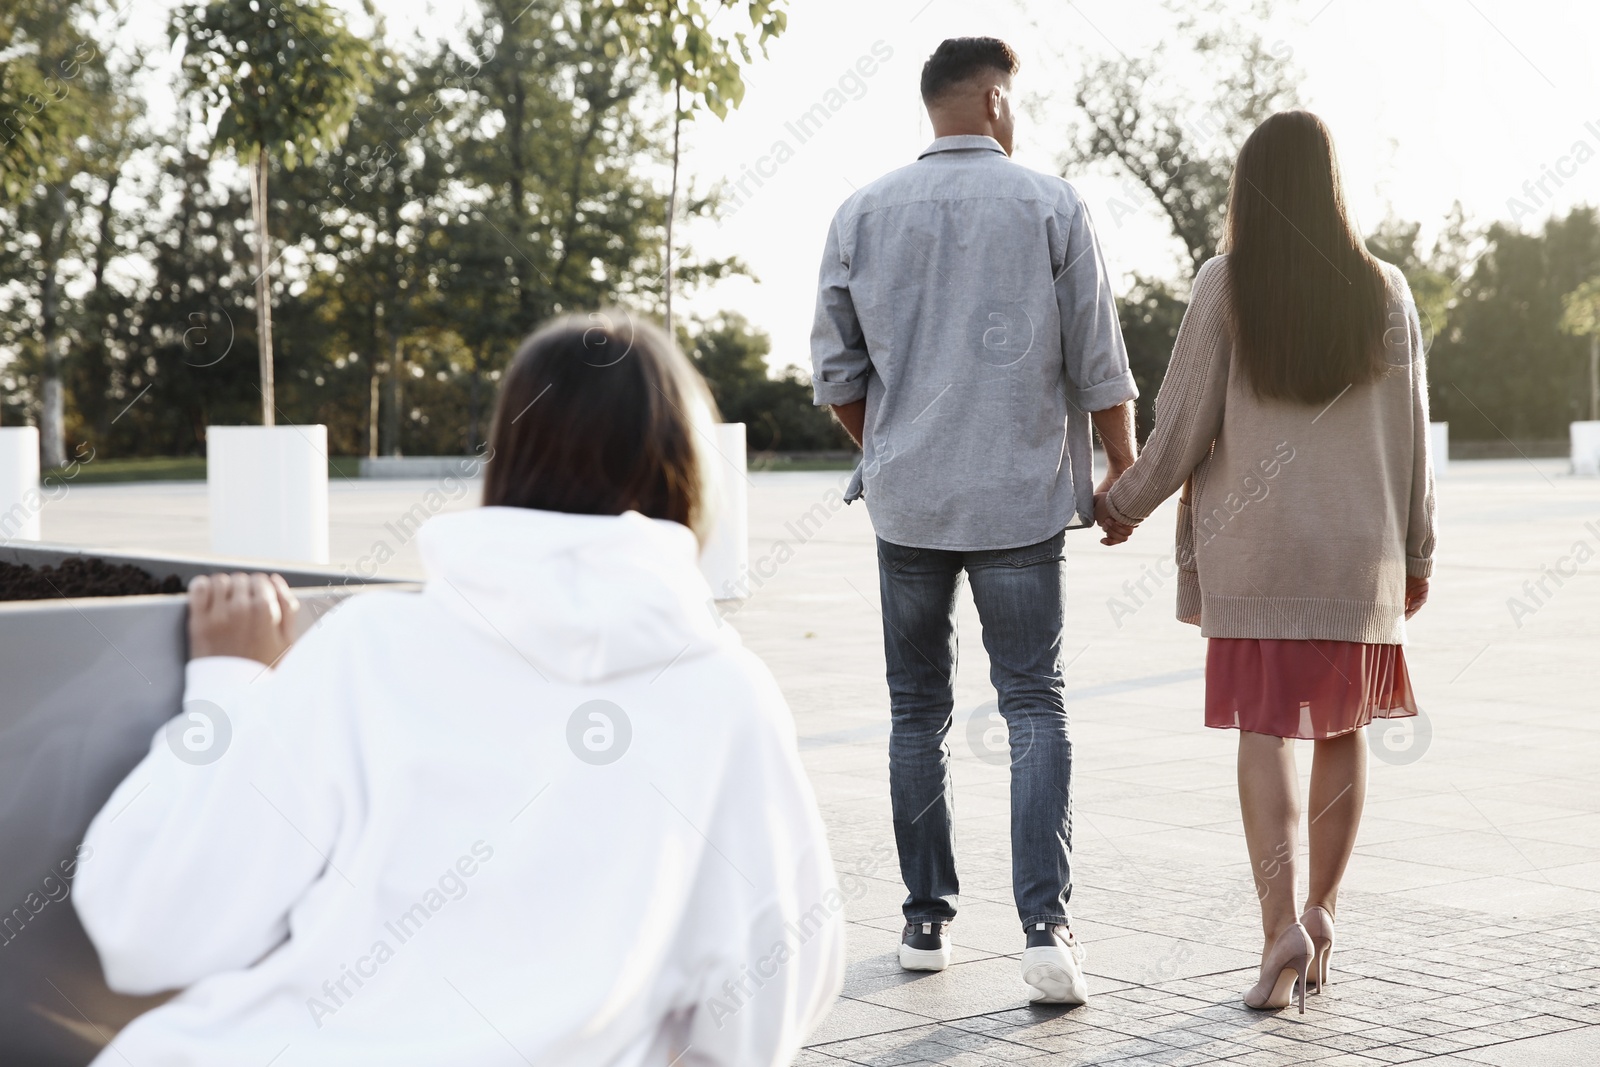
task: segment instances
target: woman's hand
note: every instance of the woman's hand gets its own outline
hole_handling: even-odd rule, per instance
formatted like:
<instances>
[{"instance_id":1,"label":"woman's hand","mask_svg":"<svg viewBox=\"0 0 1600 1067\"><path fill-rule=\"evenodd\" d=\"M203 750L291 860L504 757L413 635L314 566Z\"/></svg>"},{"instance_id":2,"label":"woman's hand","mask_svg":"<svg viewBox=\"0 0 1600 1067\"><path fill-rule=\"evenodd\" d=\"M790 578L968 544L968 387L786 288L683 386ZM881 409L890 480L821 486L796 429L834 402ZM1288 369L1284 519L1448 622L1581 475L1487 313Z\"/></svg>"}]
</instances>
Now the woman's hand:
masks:
<instances>
[{"instance_id":1,"label":"woman's hand","mask_svg":"<svg viewBox=\"0 0 1600 1067\"><path fill-rule=\"evenodd\" d=\"M1106 492L1100 492L1094 497L1095 520L1101 527L1104 535L1101 540L1102 544L1110 546L1123 543L1130 537L1135 527L1121 523L1112 518L1106 503Z\"/></svg>"},{"instance_id":2,"label":"woman's hand","mask_svg":"<svg viewBox=\"0 0 1600 1067\"><path fill-rule=\"evenodd\" d=\"M1429 593L1429 579L1408 576L1406 580L1405 609L1405 618L1409 619L1417 613L1427 601Z\"/></svg>"},{"instance_id":3,"label":"woman's hand","mask_svg":"<svg viewBox=\"0 0 1600 1067\"><path fill-rule=\"evenodd\" d=\"M235 573L197 576L190 582L188 629L191 660L211 656L231 656L252 659L270 666L276 663L292 644L299 603L281 575Z\"/></svg>"}]
</instances>

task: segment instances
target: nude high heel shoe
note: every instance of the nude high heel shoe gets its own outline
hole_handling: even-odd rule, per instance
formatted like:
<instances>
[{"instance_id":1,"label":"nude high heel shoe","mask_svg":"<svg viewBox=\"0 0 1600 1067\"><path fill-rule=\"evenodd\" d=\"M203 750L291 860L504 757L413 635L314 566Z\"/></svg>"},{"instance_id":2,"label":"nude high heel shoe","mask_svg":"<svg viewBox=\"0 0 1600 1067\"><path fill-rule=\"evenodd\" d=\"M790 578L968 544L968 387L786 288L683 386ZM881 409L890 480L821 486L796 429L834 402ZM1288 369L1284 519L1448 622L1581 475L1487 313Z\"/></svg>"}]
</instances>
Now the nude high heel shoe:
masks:
<instances>
[{"instance_id":1,"label":"nude high heel shoe","mask_svg":"<svg viewBox=\"0 0 1600 1067\"><path fill-rule=\"evenodd\" d=\"M1301 917L1301 925L1305 928L1313 943L1313 956L1311 972L1316 978L1312 994L1321 994L1330 981L1330 961L1334 940L1334 919L1327 910L1319 906L1310 906Z\"/></svg>"},{"instance_id":2,"label":"nude high heel shoe","mask_svg":"<svg viewBox=\"0 0 1600 1067\"><path fill-rule=\"evenodd\" d=\"M1298 987L1299 1013L1304 1014L1308 972L1314 953L1314 946L1305 928L1297 922L1280 934L1266 955L1257 984L1244 994L1243 1001L1247 1007L1257 1010L1277 1010L1289 1006Z\"/></svg>"}]
</instances>

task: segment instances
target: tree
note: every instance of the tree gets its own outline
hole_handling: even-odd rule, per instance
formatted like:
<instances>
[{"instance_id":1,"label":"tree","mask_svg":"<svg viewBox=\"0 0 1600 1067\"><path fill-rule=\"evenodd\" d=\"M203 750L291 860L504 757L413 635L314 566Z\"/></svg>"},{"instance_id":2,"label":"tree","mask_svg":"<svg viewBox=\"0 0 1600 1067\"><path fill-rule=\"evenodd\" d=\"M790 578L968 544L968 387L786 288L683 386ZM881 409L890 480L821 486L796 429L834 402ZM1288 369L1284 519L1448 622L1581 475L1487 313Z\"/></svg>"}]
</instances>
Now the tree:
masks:
<instances>
[{"instance_id":1,"label":"tree","mask_svg":"<svg viewBox=\"0 0 1600 1067\"><path fill-rule=\"evenodd\" d=\"M1400 268L1406 279L1416 306L1426 345L1430 345L1438 330L1442 327L1455 300L1455 284L1453 278L1443 270L1453 262L1450 250L1451 236L1448 230L1437 241L1431 254L1424 254L1419 242L1420 223L1406 223L1389 216L1365 240L1368 250L1377 258Z\"/></svg>"},{"instance_id":2,"label":"tree","mask_svg":"<svg viewBox=\"0 0 1600 1067\"><path fill-rule=\"evenodd\" d=\"M321 320L334 327L368 373L367 431L364 450L368 455L399 454L405 347L411 332L424 323L435 289L430 245L448 208L444 195L454 149L440 129L450 109L430 106L433 75L426 65L415 64L404 54L382 47L376 50L371 86L360 97L339 149L325 153L288 176L285 183L287 237L305 252L315 272L307 282L311 302L328 312Z\"/></svg>"},{"instance_id":3,"label":"tree","mask_svg":"<svg viewBox=\"0 0 1600 1067\"><path fill-rule=\"evenodd\" d=\"M1120 325L1129 358L1130 369L1140 394L1136 404L1136 431L1140 440L1145 439L1154 427L1154 404L1176 341L1177 333L1187 306L1187 297L1163 281L1136 275L1131 286L1119 304Z\"/></svg>"},{"instance_id":4,"label":"tree","mask_svg":"<svg viewBox=\"0 0 1600 1067\"><path fill-rule=\"evenodd\" d=\"M1563 298L1600 273L1600 210L1579 207L1563 218L1549 218L1540 233L1527 234L1497 222L1484 235L1488 245L1460 286L1456 302L1429 355L1434 417L1452 423L1452 435L1465 439L1547 440L1555 429L1583 416L1585 386L1579 338L1562 332Z\"/></svg>"},{"instance_id":5,"label":"tree","mask_svg":"<svg viewBox=\"0 0 1600 1067\"><path fill-rule=\"evenodd\" d=\"M787 451L846 450L854 445L833 418L813 405L811 384L792 367L774 377L765 361L771 350L770 338L736 312L725 312L710 321L701 321L693 334L680 329L679 341L707 381L720 413L726 421L746 423L748 446L756 452Z\"/></svg>"},{"instance_id":6,"label":"tree","mask_svg":"<svg viewBox=\"0 0 1600 1067\"><path fill-rule=\"evenodd\" d=\"M26 196L37 184L52 184L67 176L71 152L78 139L90 133L95 125L93 100L86 94L73 90L86 65L104 66L100 51L80 30L88 5L74 0L11 0L0 13L0 144L0 197L8 204Z\"/></svg>"},{"instance_id":7,"label":"tree","mask_svg":"<svg viewBox=\"0 0 1600 1067\"><path fill-rule=\"evenodd\" d=\"M1218 250L1234 159L1245 138L1269 115L1295 105L1299 80L1287 44L1265 41L1259 29L1270 13L1266 0L1253 0L1242 18L1223 0L1188 5L1168 0L1163 5L1177 18L1176 33L1137 58L1121 54L1073 65L1083 69L1072 93L1079 114L1063 164L1064 174L1105 161L1129 175L1140 194L1153 200L1186 250L1194 271ZM1188 41L1188 55L1175 54L1170 39ZM1111 211L1134 211L1134 205L1114 200Z\"/></svg>"},{"instance_id":8,"label":"tree","mask_svg":"<svg viewBox=\"0 0 1600 1067\"><path fill-rule=\"evenodd\" d=\"M1588 336L1590 343L1589 362L1590 420L1600 420L1600 275L1596 275L1564 296L1561 325L1564 332L1578 336Z\"/></svg>"},{"instance_id":9,"label":"tree","mask_svg":"<svg viewBox=\"0 0 1600 1067\"><path fill-rule=\"evenodd\" d=\"M335 9L320 0L300 0L280 5L268 0L213 0L174 11L169 31L174 43L185 40L184 65L190 89L207 112L220 111L215 141L228 145L251 172L251 193L256 249L257 338L260 364L263 426L275 423L270 275L271 271L268 182L271 159L280 152L287 168L335 147L369 77L370 51L366 43L349 31Z\"/></svg>"},{"instance_id":10,"label":"tree","mask_svg":"<svg viewBox=\"0 0 1600 1067\"><path fill-rule=\"evenodd\" d=\"M32 355L39 385L36 393L42 464L50 468L66 463L66 406L63 381L71 340L66 273L78 266L84 233L77 216L87 185L82 172L104 160L96 136L117 120L113 114L118 102L103 55L82 28L97 11L91 3L35 4L30 0L3 17L15 36L0 67L0 114L4 114L5 148L0 153L0 183L6 195L8 250L21 270L9 276L32 279L36 285L23 302L32 310Z\"/></svg>"},{"instance_id":11,"label":"tree","mask_svg":"<svg viewBox=\"0 0 1600 1067\"><path fill-rule=\"evenodd\" d=\"M701 0L607 0L591 9L595 21L616 20L626 46L646 63L657 78L660 88L671 92L673 110L671 180L666 214L664 310L665 328L672 334L672 296L674 285L673 228L678 198L681 126L701 108L723 118L742 102L745 89L741 68L753 62L750 34L764 55L769 40L781 34L788 24L783 0L709 0L709 5ZM727 8L744 8L752 31L735 31L731 37L718 37L711 29L712 22Z\"/></svg>"},{"instance_id":12,"label":"tree","mask_svg":"<svg viewBox=\"0 0 1600 1067\"><path fill-rule=\"evenodd\" d=\"M254 261L249 239L250 221L236 194L212 181L212 160L190 149L181 125L159 154L160 172L150 200L172 205L142 220L133 234L152 277L148 289L133 307L119 339L126 356L117 364L110 388L120 412L102 455L194 455L202 453L207 425L246 422L261 403L249 354L255 341L249 293Z\"/></svg>"}]
</instances>

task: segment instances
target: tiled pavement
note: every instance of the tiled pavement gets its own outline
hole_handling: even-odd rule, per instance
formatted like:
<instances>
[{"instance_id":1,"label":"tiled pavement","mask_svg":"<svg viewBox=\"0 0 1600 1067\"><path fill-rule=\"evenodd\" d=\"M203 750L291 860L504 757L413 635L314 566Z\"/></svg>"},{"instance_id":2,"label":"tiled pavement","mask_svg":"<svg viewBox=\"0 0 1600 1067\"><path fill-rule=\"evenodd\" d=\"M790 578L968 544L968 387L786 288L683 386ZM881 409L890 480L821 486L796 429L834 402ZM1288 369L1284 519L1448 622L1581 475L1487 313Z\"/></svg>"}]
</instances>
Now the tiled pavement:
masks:
<instances>
[{"instance_id":1,"label":"tiled pavement","mask_svg":"<svg viewBox=\"0 0 1600 1067\"><path fill-rule=\"evenodd\" d=\"M1202 641L1171 618L1172 585L1151 576L1170 549L1170 504L1124 547L1106 550L1084 532L1069 543L1073 611L1067 634L1076 774L1074 926L1089 950L1090 1005L1068 1011L1029 1007L1019 975L1021 936L1010 897L1007 770L992 747L987 666L970 602L963 602L956 724L951 735L962 893L954 966L939 975L908 976L895 963L901 897L886 795L886 704L871 531L862 507L836 507L840 474L753 475L751 488L752 596L728 616L787 691L849 901L849 973L844 995L798 1062L805 1064L1103 1064L1363 1065L1408 1062L1507 1067L1600 1066L1600 481L1570 479L1558 461L1458 463L1441 480L1442 549L1431 602L1414 623L1408 657L1426 721L1374 737L1367 814L1341 902L1333 985L1301 1015L1249 1013L1237 998L1253 982L1260 937L1233 786L1234 735L1200 725ZM205 550L204 487L80 487L46 509L46 538L95 543L189 551ZM335 561L354 562L427 487L425 483L335 485L333 513ZM413 574L412 546L402 545L387 574ZM1557 585L1543 568L1576 570Z\"/></svg>"},{"instance_id":2,"label":"tiled pavement","mask_svg":"<svg viewBox=\"0 0 1600 1067\"><path fill-rule=\"evenodd\" d=\"M1029 1007L1019 973L1021 937L1010 893L1007 769L987 745L987 667L971 602L964 602L956 721L951 736L963 905L951 929L957 962L941 975L907 975L896 964L900 898L886 790L886 704L870 526L856 507L832 512L819 530L801 522L833 482L824 476L757 481L751 537L757 559L782 538L796 551L732 618L788 692L846 886L860 895L849 907L851 965L843 997L799 1063L905 1064L1360 1065L1407 1062L1552 1067L1600 1064L1600 559L1582 566L1517 626L1506 602L1584 539L1600 553L1600 483L1564 477L1562 463L1459 463L1441 479L1442 551L1431 603L1415 621L1408 653L1427 726L1374 737L1367 814L1341 906L1332 985L1306 1009L1265 1016L1243 1008L1238 997L1254 980L1262 936L1237 813L1232 733L1201 726L1203 641L1171 618L1172 590L1146 577L1170 550L1171 511L1159 512L1127 546L1106 550L1085 533L1068 543L1074 610L1067 633L1076 779L1074 926L1087 948L1091 1003L1073 1010ZM1309 771L1310 743L1301 744L1302 776Z\"/></svg>"}]
</instances>

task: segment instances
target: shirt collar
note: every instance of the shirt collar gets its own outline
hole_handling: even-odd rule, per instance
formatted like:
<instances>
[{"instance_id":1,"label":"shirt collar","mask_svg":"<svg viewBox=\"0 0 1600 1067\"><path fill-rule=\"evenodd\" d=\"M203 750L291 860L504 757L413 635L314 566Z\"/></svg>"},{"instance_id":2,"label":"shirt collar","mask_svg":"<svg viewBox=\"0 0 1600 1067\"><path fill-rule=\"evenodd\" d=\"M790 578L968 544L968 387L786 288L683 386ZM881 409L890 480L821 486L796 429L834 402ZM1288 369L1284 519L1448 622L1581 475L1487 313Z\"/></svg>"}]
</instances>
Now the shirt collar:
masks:
<instances>
[{"instance_id":1,"label":"shirt collar","mask_svg":"<svg viewBox=\"0 0 1600 1067\"><path fill-rule=\"evenodd\" d=\"M986 150L1005 155L1004 150L996 139L986 135L954 135L936 138L932 143L918 158L922 159L937 153L973 150Z\"/></svg>"}]
</instances>

